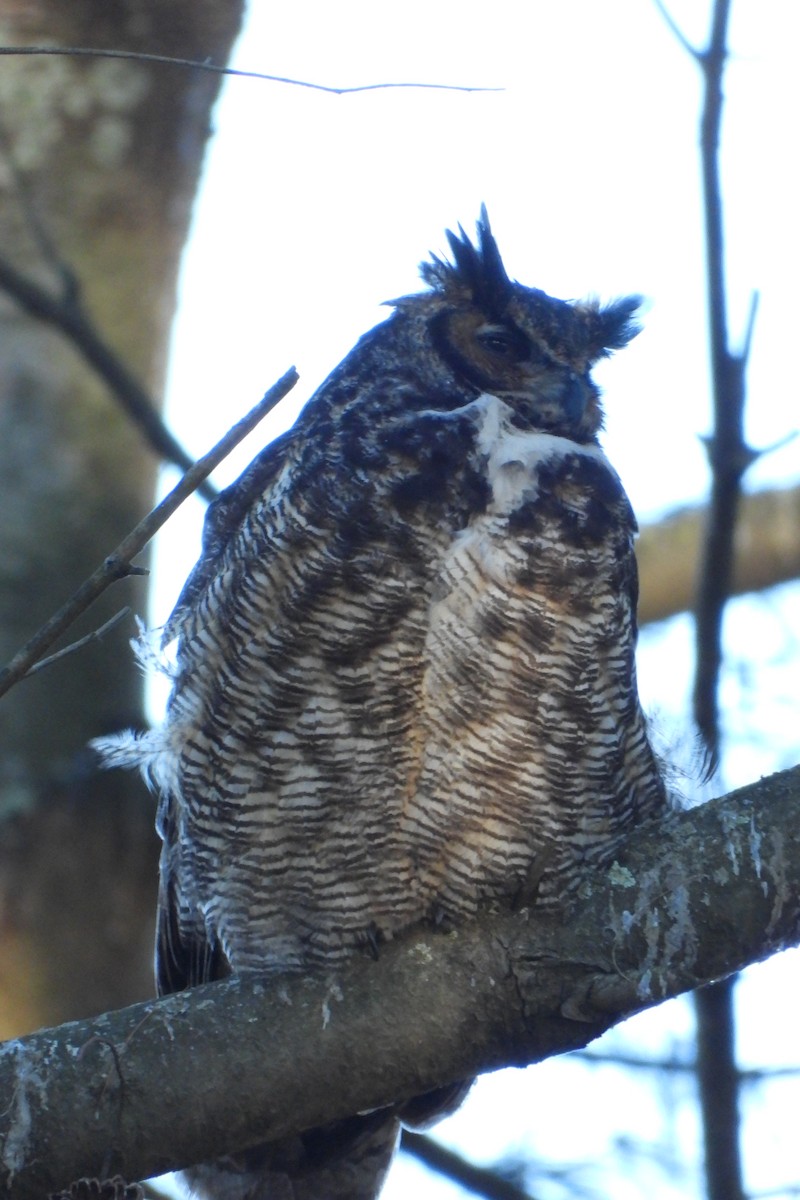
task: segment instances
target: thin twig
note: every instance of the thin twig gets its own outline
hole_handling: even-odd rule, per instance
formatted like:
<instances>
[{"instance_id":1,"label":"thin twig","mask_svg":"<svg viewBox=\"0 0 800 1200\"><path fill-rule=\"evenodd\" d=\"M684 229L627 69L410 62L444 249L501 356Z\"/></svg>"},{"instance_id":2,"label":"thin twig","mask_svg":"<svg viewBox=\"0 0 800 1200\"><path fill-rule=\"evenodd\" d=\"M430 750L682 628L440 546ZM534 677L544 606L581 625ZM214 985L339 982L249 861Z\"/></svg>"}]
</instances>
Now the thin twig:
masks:
<instances>
[{"instance_id":1,"label":"thin twig","mask_svg":"<svg viewBox=\"0 0 800 1200\"><path fill-rule=\"evenodd\" d=\"M0 55L13 56L21 55L30 56L41 55L132 60L160 65L166 65L203 70L218 74L273 82L340 95L387 89L418 89L466 92L492 92L505 90L500 88L417 82L387 82L345 87L335 87L298 79L216 65L210 62L133 51L80 47L39 46L0 46Z\"/></svg>"},{"instance_id":2,"label":"thin twig","mask_svg":"<svg viewBox=\"0 0 800 1200\"><path fill-rule=\"evenodd\" d=\"M104 380L126 412L142 431L150 445L158 454L186 471L191 469L194 460L167 429L147 392L102 338L81 305L76 278L60 260L58 268L63 280L71 281L61 298L55 297L0 256L0 286L32 316L61 330L98 375ZM212 501L217 493L211 485L205 484L197 490L207 499Z\"/></svg>"},{"instance_id":3,"label":"thin twig","mask_svg":"<svg viewBox=\"0 0 800 1200\"><path fill-rule=\"evenodd\" d=\"M800 433L798 430L792 430L780 438L757 451L753 451L754 457L762 458L784 448L796 439ZM795 574L792 578L797 578Z\"/></svg>"},{"instance_id":4,"label":"thin twig","mask_svg":"<svg viewBox=\"0 0 800 1200\"><path fill-rule=\"evenodd\" d=\"M131 611L130 606L125 606L103 625L85 636L47 657L36 662L26 673L25 678L38 672L59 660L74 653L89 644L100 639L118 625Z\"/></svg>"},{"instance_id":5,"label":"thin twig","mask_svg":"<svg viewBox=\"0 0 800 1200\"><path fill-rule=\"evenodd\" d=\"M627 1070L639 1070L673 1074L694 1074L698 1068L695 1060L685 1061L676 1058L652 1059L621 1053L584 1051L578 1050L570 1053L570 1058L578 1059L593 1066L612 1066ZM779 1078L794 1078L800 1075L800 1065L795 1066L752 1068L737 1071L740 1082L747 1085L761 1084Z\"/></svg>"},{"instance_id":6,"label":"thin twig","mask_svg":"<svg viewBox=\"0 0 800 1200\"><path fill-rule=\"evenodd\" d=\"M55 640L101 594L116 580L135 574L146 574L143 568L132 565L130 560L141 551L177 508L230 452L277 404L291 389L299 377L292 367L265 395L263 399L218 442L215 447L193 465L176 486L124 539L63 606L14 657L0 673L0 696L6 693L19 679L23 678Z\"/></svg>"},{"instance_id":7,"label":"thin twig","mask_svg":"<svg viewBox=\"0 0 800 1200\"><path fill-rule=\"evenodd\" d=\"M695 59L699 61L701 57L700 53L691 43L684 34L662 0L653 0L656 7L672 33L686 52Z\"/></svg>"},{"instance_id":8,"label":"thin twig","mask_svg":"<svg viewBox=\"0 0 800 1200\"><path fill-rule=\"evenodd\" d=\"M757 289L752 292L743 342L739 356L743 370L747 366L750 356L755 325L760 299L760 294Z\"/></svg>"},{"instance_id":9,"label":"thin twig","mask_svg":"<svg viewBox=\"0 0 800 1200\"><path fill-rule=\"evenodd\" d=\"M402 1135L401 1149L410 1154L438 1173L454 1181L464 1188L489 1200L533 1200L530 1194L489 1168L479 1167L427 1136L405 1130Z\"/></svg>"}]
</instances>

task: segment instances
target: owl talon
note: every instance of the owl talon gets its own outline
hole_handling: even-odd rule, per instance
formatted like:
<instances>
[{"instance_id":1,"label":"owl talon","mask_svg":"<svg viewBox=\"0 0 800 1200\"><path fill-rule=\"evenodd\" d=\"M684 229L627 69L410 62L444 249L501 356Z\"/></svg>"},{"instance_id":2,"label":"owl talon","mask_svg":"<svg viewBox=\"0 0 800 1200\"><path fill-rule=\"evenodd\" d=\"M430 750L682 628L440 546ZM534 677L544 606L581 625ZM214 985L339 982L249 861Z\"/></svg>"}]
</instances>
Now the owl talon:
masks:
<instances>
[{"instance_id":1,"label":"owl talon","mask_svg":"<svg viewBox=\"0 0 800 1200\"><path fill-rule=\"evenodd\" d=\"M49 1200L144 1200L144 1191L141 1185L137 1183L129 1184L119 1175L106 1180L82 1178L70 1184L67 1189L51 1193Z\"/></svg>"}]
</instances>

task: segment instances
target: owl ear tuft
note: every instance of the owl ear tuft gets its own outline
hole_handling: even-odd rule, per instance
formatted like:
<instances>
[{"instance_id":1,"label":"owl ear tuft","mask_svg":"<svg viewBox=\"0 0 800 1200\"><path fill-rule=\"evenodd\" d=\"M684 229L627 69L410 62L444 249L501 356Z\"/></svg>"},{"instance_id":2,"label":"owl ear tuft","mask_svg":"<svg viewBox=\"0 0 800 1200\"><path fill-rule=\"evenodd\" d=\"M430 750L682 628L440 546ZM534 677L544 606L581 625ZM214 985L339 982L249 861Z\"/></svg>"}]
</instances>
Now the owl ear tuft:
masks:
<instances>
[{"instance_id":1,"label":"owl ear tuft","mask_svg":"<svg viewBox=\"0 0 800 1200\"><path fill-rule=\"evenodd\" d=\"M468 293L472 301L488 312L501 313L509 300L513 286L506 273L497 244L491 230L486 208L483 204L477 226L477 244L473 243L459 223L458 235L449 230L446 234L453 256L453 264L432 254L431 260L421 265L420 272L425 282L435 290L445 292Z\"/></svg>"},{"instance_id":2,"label":"owl ear tuft","mask_svg":"<svg viewBox=\"0 0 800 1200\"><path fill-rule=\"evenodd\" d=\"M641 325L634 319L643 302L643 298L637 294L621 298L606 305L595 303L586 305L584 309L588 325L591 353L598 358L605 356L629 343L641 330Z\"/></svg>"}]
</instances>

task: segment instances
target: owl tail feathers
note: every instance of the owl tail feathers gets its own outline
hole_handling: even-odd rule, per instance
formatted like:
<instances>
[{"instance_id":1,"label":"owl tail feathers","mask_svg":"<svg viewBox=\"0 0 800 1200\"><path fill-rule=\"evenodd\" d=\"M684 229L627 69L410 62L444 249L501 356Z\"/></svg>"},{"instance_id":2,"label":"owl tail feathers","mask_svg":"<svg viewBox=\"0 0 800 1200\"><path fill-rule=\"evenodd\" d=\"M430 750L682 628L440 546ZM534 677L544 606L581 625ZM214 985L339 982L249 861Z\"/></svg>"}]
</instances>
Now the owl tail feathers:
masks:
<instances>
[{"instance_id":1,"label":"owl tail feathers","mask_svg":"<svg viewBox=\"0 0 800 1200\"><path fill-rule=\"evenodd\" d=\"M375 1200L383 1185L397 1145L400 1124L393 1114L383 1110L360 1117L355 1117L278 1142L266 1144L241 1154L198 1165L183 1172L182 1181L197 1200Z\"/></svg>"}]
</instances>

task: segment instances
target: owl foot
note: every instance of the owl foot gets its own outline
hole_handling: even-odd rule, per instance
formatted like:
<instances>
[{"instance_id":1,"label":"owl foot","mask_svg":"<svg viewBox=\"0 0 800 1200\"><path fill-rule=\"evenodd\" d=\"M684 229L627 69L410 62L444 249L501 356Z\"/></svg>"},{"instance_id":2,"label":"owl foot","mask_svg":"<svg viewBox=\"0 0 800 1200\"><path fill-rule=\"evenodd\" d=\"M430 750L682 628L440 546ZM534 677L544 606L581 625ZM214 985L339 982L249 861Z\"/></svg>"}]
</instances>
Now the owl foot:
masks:
<instances>
[{"instance_id":1,"label":"owl foot","mask_svg":"<svg viewBox=\"0 0 800 1200\"><path fill-rule=\"evenodd\" d=\"M144 1191L141 1185L137 1183L129 1184L119 1175L112 1178L101 1181L97 1179L82 1178L70 1184L66 1190L58 1191L50 1194L50 1200L144 1200Z\"/></svg>"}]
</instances>

